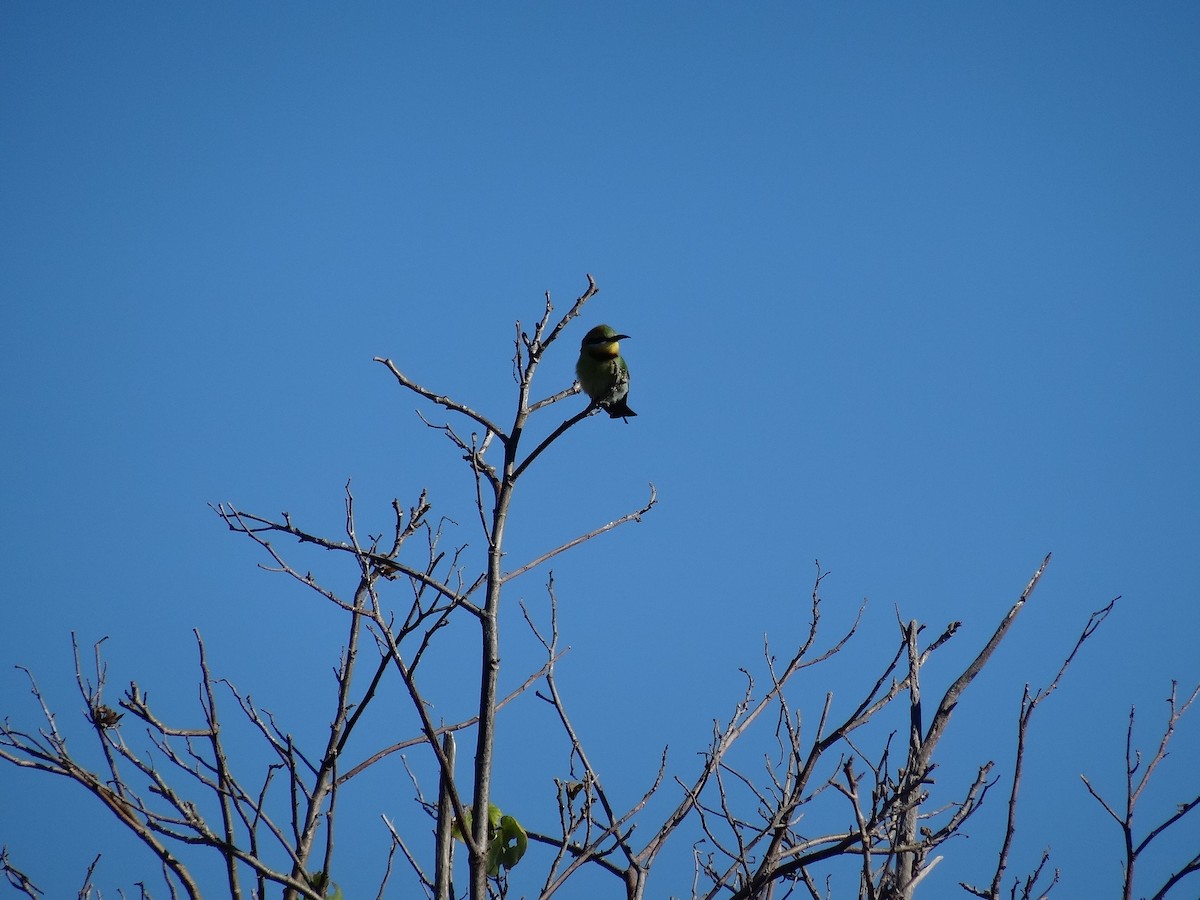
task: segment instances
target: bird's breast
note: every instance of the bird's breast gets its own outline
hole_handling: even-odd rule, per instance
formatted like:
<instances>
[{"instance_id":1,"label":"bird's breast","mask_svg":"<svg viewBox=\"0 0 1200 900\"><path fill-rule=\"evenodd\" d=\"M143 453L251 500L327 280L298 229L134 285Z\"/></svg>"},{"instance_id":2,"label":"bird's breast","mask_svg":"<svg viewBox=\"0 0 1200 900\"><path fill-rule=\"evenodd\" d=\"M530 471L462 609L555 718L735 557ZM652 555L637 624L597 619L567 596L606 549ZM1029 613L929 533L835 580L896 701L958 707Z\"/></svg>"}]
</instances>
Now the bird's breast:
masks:
<instances>
[{"instance_id":1,"label":"bird's breast","mask_svg":"<svg viewBox=\"0 0 1200 900\"><path fill-rule=\"evenodd\" d=\"M594 359L601 361L615 359L619 354L619 342L609 342L611 343L592 346L587 349L588 354Z\"/></svg>"}]
</instances>

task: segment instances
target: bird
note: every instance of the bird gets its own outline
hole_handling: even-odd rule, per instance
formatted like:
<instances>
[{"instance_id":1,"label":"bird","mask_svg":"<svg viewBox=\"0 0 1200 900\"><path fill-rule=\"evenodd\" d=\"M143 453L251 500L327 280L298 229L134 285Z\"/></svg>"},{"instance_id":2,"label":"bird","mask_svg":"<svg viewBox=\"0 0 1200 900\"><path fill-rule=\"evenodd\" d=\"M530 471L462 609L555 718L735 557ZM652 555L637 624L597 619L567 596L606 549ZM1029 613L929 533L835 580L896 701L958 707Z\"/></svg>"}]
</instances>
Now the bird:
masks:
<instances>
[{"instance_id":1,"label":"bird","mask_svg":"<svg viewBox=\"0 0 1200 900\"><path fill-rule=\"evenodd\" d=\"M606 410L611 418L621 418L627 422L627 417L638 415L628 407L627 401L629 382L629 371L625 359L620 355L619 341L631 336L618 333L608 325L602 324L591 329L582 339L579 359L576 366L576 374L581 387L595 405Z\"/></svg>"}]
</instances>

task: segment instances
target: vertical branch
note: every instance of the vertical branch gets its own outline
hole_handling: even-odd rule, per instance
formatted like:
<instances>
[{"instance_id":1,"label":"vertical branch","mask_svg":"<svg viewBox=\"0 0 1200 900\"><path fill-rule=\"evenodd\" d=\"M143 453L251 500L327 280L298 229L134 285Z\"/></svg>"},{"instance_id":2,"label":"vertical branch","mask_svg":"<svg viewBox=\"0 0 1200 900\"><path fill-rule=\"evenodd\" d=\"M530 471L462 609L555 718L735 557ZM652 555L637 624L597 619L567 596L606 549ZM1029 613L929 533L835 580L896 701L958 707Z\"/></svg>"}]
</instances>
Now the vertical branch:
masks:
<instances>
[{"instance_id":1,"label":"vertical branch","mask_svg":"<svg viewBox=\"0 0 1200 900\"><path fill-rule=\"evenodd\" d=\"M359 545L355 527L353 495L348 481L345 487L345 527L360 567L360 581L354 596L345 652L337 672L337 690L334 715L329 727L329 735L305 812L296 847L296 860L292 875L295 880L305 882L309 875L304 869L311 857L318 833L323 809L326 825L326 846L321 871L328 882L332 854L334 816L333 795L336 788L337 759L350 718L350 693L361 629L362 613L366 610L378 569ZM284 893L287 900L295 896L295 892L290 890Z\"/></svg>"},{"instance_id":2,"label":"vertical branch","mask_svg":"<svg viewBox=\"0 0 1200 900\"><path fill-rule=\"evenodd\" d=\"M1141 764L1141 750L1134 750L1132 741L1135 719L1135 708L1131 706L1128 718L1125 753L1126 763L1126 783L1124 815L1120 822L1125 853L1124 880L1122 894L1123 900L1132 900L1136 855L1134 851L1132 822L1135 803L1134 775ZM1172 696L1175 691L1172 685Z\"/></svg>"},{"instance_id":3,"label":"vertical branch","mask_svg":"<svg viewBox=\"0 0 1200 900\"><path fill-rule=\"evenodd\" d=\"M529 399L533 377L543 354L569 322L599 289L589 274L588 287L548 335L543 338L553 307L548 294L545 312L529 338L518 329L515 371L520 372L516 413L510 433L506 436L496 428L491 429L502 442L504 456L496 490L489 531L484 603L480 611L481 639L481 662L476 753L474 767L474 792L471 827L475 846L470 858L470 900L487 900L488 828L491 784L494 766L495 719L500 658L499 609L504 576L502 570L505 531L516 481L524 466L518 467L518 448L530 411ZM520 357L522 343L528 354L523 368ZM562 428L554 434L555 438L566 431Z\"/></svg>"},{"instance_id":4,"label":"vertical branch","mask_svg":"<svg viewBox=\"0 0 1200 900\"><path fill-rule=\"evenodd\" d=\"M505 454L502 480L497 494L490 527L484 604L481 611L481 663L478 714L477 744L474 766L474 794L471 825L474 847L470 857L470 900L487 900L487 890L490 792L493 769L495 718L499 665L499 608L501 587L503 583L502 565L504 533L514 484L513 473L516 447L526 414L524 406L527 395L527 385L522 383L521 401L511 439L504 441Z\"/></svg>"},{"instance_id":5,"label":"vertical branch","mask_svg":"<svg viewBox=\"0 0 1200 900\"><path fill-rule=\"evenodd\" d=\"M452 870L453 842L452 835L454 814L451 796L456 749L453 733L447 732L443 738L442 748L450 770L449 777L444 770L440 776L437 825L435 835L435 867L434 900L451 900L453 892L452 887Z\"/></svg>"},{"instance_id":6,"label":"vertical branch","mask_svg":"<svg viewBox=\"0 0 1200 900\"><path fill-rule=\"evenodd\" d=\"M921 786L927 774L928 757L922 752L923 736L923 723L919 675L920 655L917 639L920 628L915 620L902 627L909 662L910 724L907 763L901 779L898 796L900 814L893 845L896 856L896 896L903 898L911 897L914 880L922 863L917 849L916 828Z\"/></svg>"},{"instance_id":7,"label":"vertical branch","mask_svg":"<svg viewBox=\"0 0 1200 900\"><path fill-rule=\"evenodd\" d=\"M198 629L192 629L197 641L202 678L203 704L208 727L208 736L216 770L217 782L216 787L221 815L223 833L227 847L236 847L232 801L231 781L228 763L221 740L216 701L210 671L208 667L204 644ZM223 851L226 877L232 899L239 900L241 896L237 873L236 858L232 852Z\"/></svg>"},{"instance_id":8,"label":"vertical branch","mask_svg":"<svg viewBox=\"0 0 1200 900\"><path fill-rule=\"evenodd\" d=\"M876 900L877 894L875 889L872 868L872 842L869 831L867 818L863 812L859 792L860 778L853 772L854 757L848 757L841 768L846 782L845 787L835 780L830 782L836 789L850 800L855 819L861 856L860 895L865 900Z\"/></svg>"}]
</instances>

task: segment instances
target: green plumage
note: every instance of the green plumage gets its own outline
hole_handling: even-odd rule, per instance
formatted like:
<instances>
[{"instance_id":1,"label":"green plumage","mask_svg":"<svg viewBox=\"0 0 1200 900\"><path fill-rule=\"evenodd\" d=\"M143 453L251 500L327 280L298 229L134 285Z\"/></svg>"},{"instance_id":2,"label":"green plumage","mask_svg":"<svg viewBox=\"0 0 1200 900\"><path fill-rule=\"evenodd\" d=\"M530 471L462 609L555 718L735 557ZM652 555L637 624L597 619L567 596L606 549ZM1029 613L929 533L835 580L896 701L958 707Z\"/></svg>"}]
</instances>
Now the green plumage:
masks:
<instances>
[{"instance_id":1,"label":"green plumage","mask_svg":"<svg viewBox=\"0 0 1200 900\"><path fill-rule=\"evenodd\" d=\"M625 418L638 415L627 406L629 383L629 369L619 350L619 341L630 336L618 333L608 325L597 325L583 337L576 373L581 388L594 403L607 411L611 418Z\"/></svg>"}]
</instances>

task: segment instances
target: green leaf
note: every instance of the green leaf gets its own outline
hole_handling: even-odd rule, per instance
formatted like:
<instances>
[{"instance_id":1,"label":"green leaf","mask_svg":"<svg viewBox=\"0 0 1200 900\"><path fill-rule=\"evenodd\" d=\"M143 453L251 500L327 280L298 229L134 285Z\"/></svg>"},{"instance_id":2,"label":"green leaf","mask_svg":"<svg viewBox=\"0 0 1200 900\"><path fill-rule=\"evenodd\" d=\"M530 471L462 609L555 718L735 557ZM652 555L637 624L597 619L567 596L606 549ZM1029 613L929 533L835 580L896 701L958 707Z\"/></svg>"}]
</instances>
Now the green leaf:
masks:
<instances>
[{"instance_id":1,"label":"green leaf","mask_svg":"<svg viewBox=\"0 0 1200 900\"><path fill-rule=\"evenodd\" d=\"M501 863L508 869L513 869L527 851L528 837L525 831L516 819L511 816L503 816L500 822L501 830L501 843L504 847L501 856Z\"/></svg>"},{"instance_id":2,"label":"green leaf","mask_svg":"<svg viewBox=\"0 0 1200 900\"><path fill-rule=\"evenodd\" d=\"M486 856L487 872L490 877L498 877L502 866L506 869L511 869L519 862L527 850L528 837L524 829L514 817L504 815L496 804L489 804L488 829L488 843ZM452 834L455 839L465 842L458 821L453 824ZM468 830L471 822L471 810L467 809L464 817Z\"/></svg>"},{"instance_id":3,"label":"green leaf","mask_svg":"<svg viewBox=\"0 0 1200 900\"><path fill-rule=\"evenodd\" d=\"M502 815L501 810L494 804L489 804L489 839L493 836L499 828ZM456 818L452 827L452 835L454 839L466 843L459 823ZM471 831L472 809L468 807L463 811L467 830Z\"/></svg>"}]
</instances>

